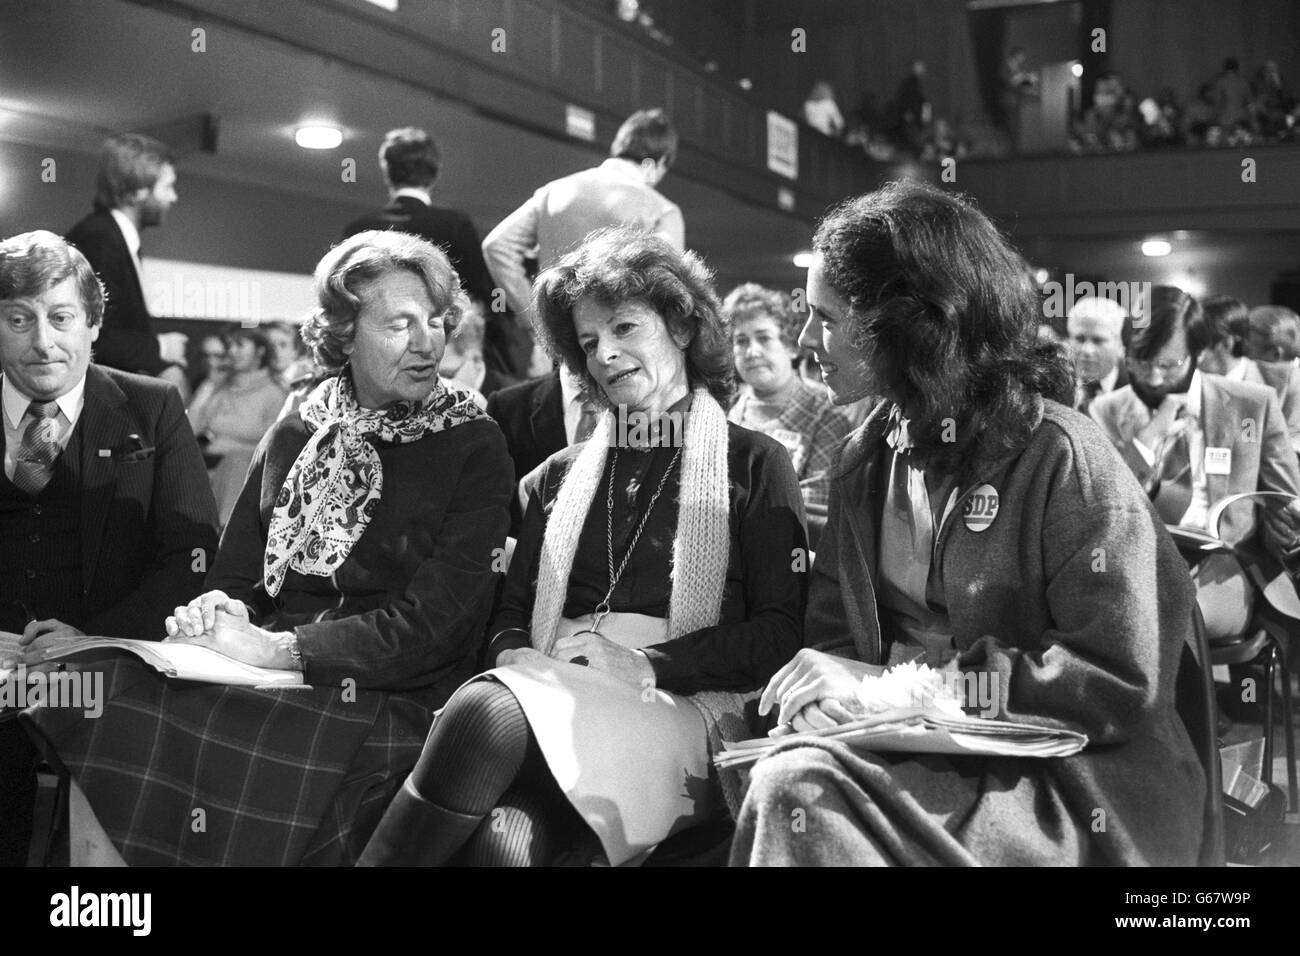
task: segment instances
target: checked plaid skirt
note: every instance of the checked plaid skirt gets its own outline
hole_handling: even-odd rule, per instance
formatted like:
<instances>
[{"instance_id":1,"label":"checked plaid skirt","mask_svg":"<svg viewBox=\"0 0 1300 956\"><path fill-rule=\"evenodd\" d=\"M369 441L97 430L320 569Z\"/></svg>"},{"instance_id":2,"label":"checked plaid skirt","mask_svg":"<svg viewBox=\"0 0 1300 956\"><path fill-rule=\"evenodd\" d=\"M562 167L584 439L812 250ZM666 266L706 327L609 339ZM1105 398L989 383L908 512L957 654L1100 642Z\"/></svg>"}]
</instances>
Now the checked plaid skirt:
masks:
<instances>
[{"instance_id":1,"label":"checked plaid skirt","mask_svg":"<svg viewBox=\"0 0 1300 956\"><path fill-rule=\"evenodd\" d=\"M345 699L341 688L255 689L169 680L131 657L104 661L106 703L99 719L68 708L30 707L23 716L78 782L111 840L129 865L239 865L243 866L352 865L395 792L419 756L432 721L432 709L410 695L356 689L355 700Z\"/></svg>"}]
</instances>

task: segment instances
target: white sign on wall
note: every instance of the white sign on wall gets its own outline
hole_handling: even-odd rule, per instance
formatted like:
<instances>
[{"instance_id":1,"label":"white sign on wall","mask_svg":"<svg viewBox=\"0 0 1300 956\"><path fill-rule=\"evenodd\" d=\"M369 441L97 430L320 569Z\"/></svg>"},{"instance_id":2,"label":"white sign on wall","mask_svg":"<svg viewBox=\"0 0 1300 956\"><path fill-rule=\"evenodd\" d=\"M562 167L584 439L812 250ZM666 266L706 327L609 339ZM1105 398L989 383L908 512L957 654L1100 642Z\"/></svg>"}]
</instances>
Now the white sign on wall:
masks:
<instances>
[{"instance_id":1,"label":"white sign on wall","mask_svg":"<svg viewBox=\"0 0 1300 956\"><path fill-rule=\"evenodd\" d=\"M795 122L774 111L767 111L767 163L769 170L793 180L798 178L798 128Z\"/></svg>"},{"instance_id":2,"label":"white sign on wall","mask_svg":"<svg viewBox=\"0 0 1300 956\"><path fill-rule=\"evenodd\" d=\"M591 142L595 140L596 134L596 119L594 113L588 110L572 104L566 104L566 132L571 136Z\"/></svg>"}]
</instances>

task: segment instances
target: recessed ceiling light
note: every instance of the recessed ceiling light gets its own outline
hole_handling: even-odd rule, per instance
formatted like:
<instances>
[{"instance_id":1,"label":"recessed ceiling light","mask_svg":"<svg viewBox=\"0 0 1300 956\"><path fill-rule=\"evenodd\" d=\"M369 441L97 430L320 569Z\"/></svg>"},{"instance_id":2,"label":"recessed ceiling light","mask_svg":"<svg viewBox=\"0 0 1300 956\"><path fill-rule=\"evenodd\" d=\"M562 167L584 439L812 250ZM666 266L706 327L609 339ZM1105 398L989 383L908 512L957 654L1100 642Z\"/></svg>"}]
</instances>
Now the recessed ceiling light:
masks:
<instances>
[{"instance_id":1,"label":"recessed ceiling light","mask_svg":"<svg viewBox=\"0 0 1300 956\"><path fill-rule=\"evenodd\" d=\"M339 146L343 139L342 131L336 127L324 126L302 126L295 131L295 141L301 147L308 149L333 149Z\"/></svg>"},{"instance_id":2,"label":"recessed ceiling light","mask_svg":"<svg viewBox=\"0 0 1300 956\"><path fill-rule=\"evenodd\" d=\"M1039 268L1035 270L1034 277L1038 285L1043 285L1050 279L1050 272L1045 268Z\"/></svg>"},{"instance_id":3,"label":"recessed ceiling light","mask_svg":"<svg viewBox=\"0 0 1300 956\"><path fill-rule=\"evenodd\" d=\"M1165 240L1146 240L1141 245L1141 250L1144 255L1150 257L1161 257L1169 255L1172 250L1171 244Z\"/></svg>"},{"instance_id":4,"label":"recessed ceiling light","mask_svg":"<svg viewBox=\"0 0 1300 956\"><path fill-rule=\"evenodd\" d=\"M1079 78L1083 76L1084 70L1082 64L1076 61L1071 65L1071 71L1074 77Z\"/></svg>"},{"instance_id":5,"label":"recessed ceiling light","mask_svg":"<svg viewBox=\"0 0 1300 956\"><path fill-rule=\"evenodd\" d=\"M807 269L811 266L813 259L813 252L805 251L796 254L793 258L794 267Z\"/></svg>"}]
</instances>

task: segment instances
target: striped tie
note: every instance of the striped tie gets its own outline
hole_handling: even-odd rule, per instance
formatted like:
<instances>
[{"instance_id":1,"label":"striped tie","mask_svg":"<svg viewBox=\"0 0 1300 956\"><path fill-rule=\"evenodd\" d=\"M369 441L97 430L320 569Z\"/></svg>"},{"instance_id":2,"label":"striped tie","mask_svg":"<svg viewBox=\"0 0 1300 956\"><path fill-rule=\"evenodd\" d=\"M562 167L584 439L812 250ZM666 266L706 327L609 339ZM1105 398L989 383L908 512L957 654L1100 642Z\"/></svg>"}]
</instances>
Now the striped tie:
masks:
<instances>
[{"instance_id":1,"label":"striped tie","mask_svg":"<svg viewBox=\"0 0 1300 956\"><path fill-rule=\"evenodd\" d=\"M30 496L39 495L52 476L52 466L60 451L55 418L60 410L56 402L41 403L33 401L28 408L28 413L31 418L18 451L13 478L14 485Z\"/></svg>"}]
</instances>

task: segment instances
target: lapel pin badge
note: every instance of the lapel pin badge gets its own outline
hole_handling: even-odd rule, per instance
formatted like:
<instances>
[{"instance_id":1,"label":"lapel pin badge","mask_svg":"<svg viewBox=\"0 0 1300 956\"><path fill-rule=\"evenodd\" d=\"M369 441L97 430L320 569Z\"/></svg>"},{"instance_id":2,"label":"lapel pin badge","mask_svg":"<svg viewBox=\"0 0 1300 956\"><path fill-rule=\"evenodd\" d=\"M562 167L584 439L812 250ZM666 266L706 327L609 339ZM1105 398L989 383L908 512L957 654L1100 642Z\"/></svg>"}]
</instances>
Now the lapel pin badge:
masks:
<instances>
[{"instance_id":1,"label":"lapel pin badge","mask_svg":"<svg viewBox=\"0 0 1300 956\"><path fill-rule=\"evenodd\" d=\"M981 484L969 495L964 503L962 515L965 526L972 532L979 533L987 529L996 518L1000 504L1000 496L991 484Z\"/></svg>"}]
</instances>

